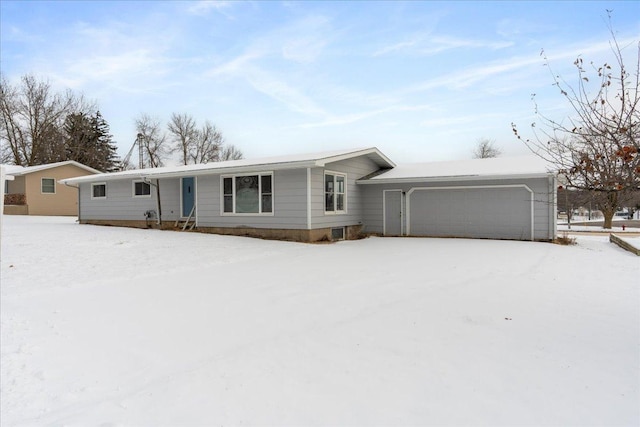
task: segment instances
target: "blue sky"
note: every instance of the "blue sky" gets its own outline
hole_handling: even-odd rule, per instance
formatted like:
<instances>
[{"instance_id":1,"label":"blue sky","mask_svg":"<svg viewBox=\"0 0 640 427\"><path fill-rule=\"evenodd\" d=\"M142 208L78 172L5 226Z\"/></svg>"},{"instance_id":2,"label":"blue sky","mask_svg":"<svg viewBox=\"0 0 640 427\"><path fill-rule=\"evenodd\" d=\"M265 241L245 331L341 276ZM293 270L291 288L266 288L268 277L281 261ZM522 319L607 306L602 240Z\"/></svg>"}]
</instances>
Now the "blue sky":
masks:
<instances>
[{"instance_id":1,"label":"blue sky","mask_svg":"<svg viewBox=\"0 0 640 427\"><path fill-rule=\"evenodd\" d=\"M467 159L479 137L493 139L506 156L527 153L511 133L511 121L526 126L534 120L530 94L535 93L546 114L560 117L568 113L539 54L544 47L554 69L570 81L576 77L571 64L578 54L599 64L611 59L605 10L613 10L613 24L623 44L640 39L640 2L255 2L11 1L0 1L0 63L2 75L14 83L27 72L49 80L56 89L70 88L97 102L123 155L135 140L134 119L142 112L167 122L172 112L190 114L201 123L208 119L221 129L227 141L239 147L247 158L368 146L376 146L397 162ZM624 51L634 55L633 45Z\"/></svg>"}]
</instances>

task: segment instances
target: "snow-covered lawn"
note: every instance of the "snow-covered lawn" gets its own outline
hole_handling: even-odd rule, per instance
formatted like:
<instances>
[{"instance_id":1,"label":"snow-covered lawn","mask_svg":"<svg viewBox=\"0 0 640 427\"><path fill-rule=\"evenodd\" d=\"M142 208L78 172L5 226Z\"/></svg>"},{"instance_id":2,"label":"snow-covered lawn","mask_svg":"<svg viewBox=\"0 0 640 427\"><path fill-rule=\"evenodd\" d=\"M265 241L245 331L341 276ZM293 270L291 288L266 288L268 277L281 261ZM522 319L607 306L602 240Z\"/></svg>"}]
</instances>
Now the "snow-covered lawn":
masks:
<instances>
[{"instance_id":1,"label":"snow-covered lawn","mask_svg":"<svg viewBox=\"0 0 640 427\"><path fill-rule=\"evenodd\" d=\"M267 425L638 425L640 421L640 259L608 242L608 236L579 237L577 247L525 242L451 239L381 238L316 245L212 235L78 225L71 218L4 217L2 233L0 425L115 426Z\"/></svg>"}]
</instances>

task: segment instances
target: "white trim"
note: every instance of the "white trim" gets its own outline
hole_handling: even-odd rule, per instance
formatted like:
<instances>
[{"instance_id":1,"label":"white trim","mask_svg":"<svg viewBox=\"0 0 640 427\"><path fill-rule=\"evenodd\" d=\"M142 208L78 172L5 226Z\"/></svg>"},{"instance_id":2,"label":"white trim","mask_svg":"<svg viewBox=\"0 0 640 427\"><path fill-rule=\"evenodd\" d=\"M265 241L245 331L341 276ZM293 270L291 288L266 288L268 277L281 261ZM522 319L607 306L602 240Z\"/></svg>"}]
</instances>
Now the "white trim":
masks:
<instances>
[{"instance_id":1,"label":"white trim","mask_svg":"<svg viewBox=\"0 0 640 427\"><path fill-rule=\"evenodd\" d=\"M326 164L362 156L367 156L377 164L381 164L385 167L392 167L396 165L377 149L373 148L346 150L334 152L270 158L254 159L253 161L239 160L175 167L165 167L107 173L101 174L95 177L91 176L70 178L60 180L71 183L90 182L94 180L104 181L109 180L137 178L146 177L151 179L185 177L204 175L240 174L249 175L258 173L258 171L267 169L272 171L279 170L298 169L322 167Z\"/></svg>"},{"instance_id":2,"label":"white trim","mask_svg":"<svg viewBox=\"0 0 640 427\"><path fill-rule=\"evenodd\" d=\"M65 161L47 164L42 165L30 166L25 167L10 174L13 176L20 176L58 167L70 165L74 166L92 173L93 174L100 174L104 173L100 171L80 163L72 160L67 160L69 161ZM66 178L67 180L72 178Z\"/></svg>"},{"instance_id":3,"label":"white trim","mask_svg":"<svg viewBox=\"0 0 640 427\"><path fill-rule=\"evenodd\" d=\"M142 179L138 179L136 180L132 180L132 197L137 199L140 198L144 199L153 197L152 196L151 189L151 185L149 182L145 181ZM135 189L136 191L135 184L138 183L143 183L148 185L149 189L149 195L146 194L136 195Z\"/></svg>"},{"instance_id":4,"label":"white trim","mask_svg":"<svg viewBox=\"0 0 640 427\"><path fill-rule=\"evenodd\" d=\"M386 235L386 192L400 192L400 224L401 228L400 232L400 236L404 235L404 226L403 203L403 189L387 189L383 191L383 235Z\"/></svg>"},{"instance_id":5,"label":"white trim","mask_svg":"<svg viewBox=\"0 0 640 427\"><path fill-rule=\"evenodd\" d=\"M194 196L194 200L193 200L195 207L194 215L195 215L194 221L195 223L195 227L198 227L199 218L198 215L199 206L197 198L198 196L198 179L195 175L194 178L194 192L195 190Z\"/></svg>"},{"instance_id":6,"label":"white trim","mask_svg":"<svg viewBox=\"0 0 640 427\"><path fill-rule=\"evenodd\" d=\"M323 209L325 215L344 215L348 214L348 177L347 173L328 170L324 170L322 185L322 189ZM334 210L332 211L326 211L326 175L328 174L334 176ZM344 177L344 210L337 210L337 205L335 195L338 193L335 191L336 187L337 189L335 176L340 176Z\"/></svg>"},{"instance_id":7,"label":"white trim","mask_svg":"<svg viewBox=\"0 0 640 427\"><path fill-rule=\"evenodd\" d=\"M273 171L260 171L258 172L220 175L220 216L246 217L265 216L275 216L275 175ZM259 212L253 213L236 213L236 178L245 176L258 176L258 208ZM271 212L262 212L262 176L271 176ZM232 178L232 204L233 212L224 212L224 178Z\"/></svg>"},{"instance_id":8,"label":"white trim","mask_svg":"<svg viewBox=\"0 0 640 427\"><path fill-rule=\"evenodd\" d=\"M507 185L491 185L469 186L430 187L416 187L412 188L407 192L406 203L406 235L411 236L411 217L410 219L411 211L411 196L415 191L432 190L454 190L477 189L489 189L512 188L522 188L526 190L530 193L530 236L531 234L530 240L534 241L534 193L531 188L524 184L511 184Z\"/></svg>"},{"instance_id":9,"label":"white trim","mask_svg":"<svg viewBox=\"0 0 640 427\"><path fill-rule=\"evenodd\" d=\"M56 179L52 178L45 177L41 177L41 194L56 194ZM45 179L53 181L53 192L44 192L43 189L43 180L45 180Z\"/></svg>"},{"instance_id":10,"label":"white trim","mask_svg":"<svg viewBox=\"0 0 640 427\"><path fill-rule=\"evenodd\" d=\"M311 176L311 168L307 168L306 170L307 180L307 229L309 230L311 229L312 217L312 210L311 206L312 200L311 189L312 191Z\"/></svg>"},{"instance_id":11,"label":"white trim","mask_svg":"<svg viewBox=\"0 0 640 427\"><path fill-rule=\"evenodd\" d=\"M90 194L92 200L102 200L107 199L108 191L106 182L98 182L94 183L91 183ZM94 197L94 186L104 186L105 188L105 195L101 197Z\"/></svg>"}]
</instances>

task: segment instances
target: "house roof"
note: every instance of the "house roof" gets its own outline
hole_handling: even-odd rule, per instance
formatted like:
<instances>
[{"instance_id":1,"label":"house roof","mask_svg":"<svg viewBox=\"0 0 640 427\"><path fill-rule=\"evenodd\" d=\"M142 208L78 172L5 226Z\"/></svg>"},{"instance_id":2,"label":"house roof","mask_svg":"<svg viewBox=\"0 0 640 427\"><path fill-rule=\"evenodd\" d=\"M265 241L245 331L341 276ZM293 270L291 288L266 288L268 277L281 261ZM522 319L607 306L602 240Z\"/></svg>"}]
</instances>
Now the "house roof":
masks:
<instances>
[{"instance_id":1,"label":"house roof","mask_svg":"<svg viewBox=\"0 0 640 427\"><path fill-rule=\"evenodd\" d=\"M235 160L202 164L132 170L79 177L60 180L60 183L71 184L132 178L163 178L204 175L215 173L236 173L260 171L265 169L276 170L312 167L322 167L328 164L361 156L365 156L373 161L381 168L389 168L396 165L376 148L364 148L314 153L252 159Z\"/></svg>"},{"instance_id":2,"label":"house roof","mask_svg":"<svg viewBox=\"0 0 640 427\"><path fill-rule=\"evenodd\" d=\"M40 171L49 169L68 165L72 165L85 170L91 172L95 174L100 174L101 172L97 170L78 162L72 160L59 162L46 164L26 167L14 165L3 165L5 168L5 174L13 176L21 176Z\"/></svg>"},{"instance_id":3,"label":"house roof","mask_svg":"<svg viewBox=\"0 0 640 427\"><path fill-rule=\"evenodd\" d=\"M476 159L440 162L418 163L401 164L394 168L358 181L359 184L372 184L425 181L440 181L484 179L516 177L520 178L527 177L540 177L552 174L551 169L547 162L536 156L520 156L516 157L506 157L483 159Z\"/></svg>"}]
</instances>

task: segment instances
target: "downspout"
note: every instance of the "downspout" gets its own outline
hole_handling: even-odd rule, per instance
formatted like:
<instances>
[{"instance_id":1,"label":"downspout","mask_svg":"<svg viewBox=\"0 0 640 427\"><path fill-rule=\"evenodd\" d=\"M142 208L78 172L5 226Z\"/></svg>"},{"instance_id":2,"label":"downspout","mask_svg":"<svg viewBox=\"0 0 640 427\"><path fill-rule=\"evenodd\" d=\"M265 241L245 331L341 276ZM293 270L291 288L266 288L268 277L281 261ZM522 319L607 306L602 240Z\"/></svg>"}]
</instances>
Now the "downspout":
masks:
<instances>
[{"instance_id":1,"label":"downspout","mask_svg":"<svg viewBox=\"0 0 640 427\"><path fill-rule=\"evenodd\" d=\"M312 197L311 194L311 168L307 168L307 213L307 230L311 230L312 221L311 206Z\"/></svg>"},{"instance_id":2,"label":"downspout","mask_svg":"<svg viewBox=\"0 0 640 427\"><path fill-rule=\"evenodd\" d=\"M156 201L157 211L158 213L156 223L159 226L161 226L161 217L162 213L161 210L160 193L159 184L159 180L156 180L156 184L149 180L145 177L143 177L143 182L147 183L152 186L156 187L156 194L157 196Z\"/></svg>"},{"instance_id":3,"label":"downspout","mask_svg":"<svg viewBox=\"0 0 640 427\"><path fill-rule=\"evenodd\" d=\"M64 185L68 187L76 188L78 196L78 223L81 223L81 203L80 191L80 187L79 183L78 186L70 185L69 183L65 182L64 181Z\"/></svg>"},{"instance_id":4,"label":"downspout","mask_svg":"<svg viewBox=\"0 0 640 427\"><path fill-rule=\"evenodd\" d=\"M550 225L549 229L550 233L549 240L554 240L557 236L557 179L555 175L549 177L549 194L550 198L549 203L549 219Z\"/></svg>"}]
</instances>

